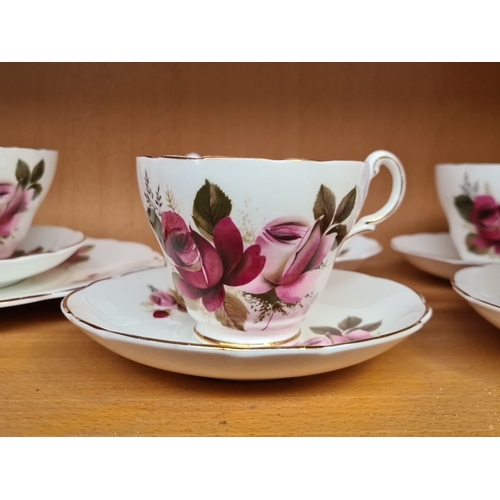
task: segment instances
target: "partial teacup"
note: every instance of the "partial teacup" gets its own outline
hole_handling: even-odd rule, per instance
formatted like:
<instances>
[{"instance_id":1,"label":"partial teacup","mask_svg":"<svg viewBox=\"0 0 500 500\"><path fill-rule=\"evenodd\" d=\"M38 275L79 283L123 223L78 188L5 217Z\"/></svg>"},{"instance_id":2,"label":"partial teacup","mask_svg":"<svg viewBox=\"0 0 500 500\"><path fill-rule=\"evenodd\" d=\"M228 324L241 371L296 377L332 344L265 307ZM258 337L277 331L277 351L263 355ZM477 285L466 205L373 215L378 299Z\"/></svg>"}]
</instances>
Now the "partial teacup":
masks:
<instances>
[{"instance_id":1,"label":"partial teacup","mask_svg":"<svg viewBox=\"0 0 500 500\"><path fill-rule=\"evenodd\" d=\"M36 212L45 198L55 176L58 155L57 151L40 150L11 147L0 147L0 260L10 257L27 234L30 228Z\"/></svg>"},{"instance_id":2,"label":"partial teacup","mask_svg":"<svg viewBox=\"0 0 500 500\"><path fill-rule=\"evenodd\" d=\"M435 171L437 192L440 202L447 219L451 238L460 257L464 260L482 263L496 262L500 261L500 164L467 164L438 164Z\"/></svg>"},{"instance_id":3,"label":"partial teacup","mask_svg":"<svg viewBox=\"0 0 500 500\"><path fill-rule=\"evenodd\" d=\"M203 338L221 345L242 346L275 345L289 341L299 334L301 324L309 308L327 283L336 255L347 238L359 233L372 230L398 208L404 196L406 184L403 166L396 156L386 151L376 151L364 161L323 161L204 157L137 157L137 175L143 206L171 270L177 293L196 322L196 333ZM387 166L392 176L392 190L388 201L377 213L357 220L368 192L370 182L382 165Z\"/></svg>"}]
</instances>

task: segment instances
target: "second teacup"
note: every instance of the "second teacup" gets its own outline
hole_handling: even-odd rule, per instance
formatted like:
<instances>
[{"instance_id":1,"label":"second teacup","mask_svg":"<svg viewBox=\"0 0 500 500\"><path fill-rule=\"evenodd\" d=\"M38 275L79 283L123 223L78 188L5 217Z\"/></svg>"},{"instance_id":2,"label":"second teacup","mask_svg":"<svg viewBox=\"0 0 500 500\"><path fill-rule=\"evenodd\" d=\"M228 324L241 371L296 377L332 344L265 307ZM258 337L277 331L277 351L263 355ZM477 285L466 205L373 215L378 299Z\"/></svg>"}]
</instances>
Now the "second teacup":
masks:
<instances>
[{"instance_id":1,"label":"second teacup","mask_svg":"<svg viewBox=\"0 0 500 500\"><path fill-rule=\"evenodd\" d=\"M322 161L203 157L138 157L137 172L142 201L150 222L171 270L176 288L189 313L196 321L196 333L205 339L222 345L243 346L275 345L289 341L300 333L300 326L309 308L325 287L336 257L344 241L355 234L372 230L395 211L401 202L405 191L405 173L400 161L390 152L378 151L370 155L366 161ZM382 165L386 165L392 176L392 192L385 206L374 214L357 220L367 195L370 182Z\"/></svg>"},{"instance_id":2,"label":"second teacup","mask_svg":"<svg viewBox=\"0 0 500 500\"><path fill-rule=\"evenodd\" d=\"M437 192L440 202L447 219L451 238L460 257L464 260L482 263L495 262L500 260L500 164L467 164L438 164L435 171Z\"/></svg>"},{"instance_id":3,"label":"second teacup","mask_svg":"<svg viewBox=\"0 0 500 500\"><path fill-rule=\"evenodd\" d=\"M8 258L13 254L18 246L26 236L30 228L34 217L38 209L45 198L55 176L58 155L57 151L39 150L13 147L9 148L0 147L0 259Z\"/></svg>"}]
</instances>

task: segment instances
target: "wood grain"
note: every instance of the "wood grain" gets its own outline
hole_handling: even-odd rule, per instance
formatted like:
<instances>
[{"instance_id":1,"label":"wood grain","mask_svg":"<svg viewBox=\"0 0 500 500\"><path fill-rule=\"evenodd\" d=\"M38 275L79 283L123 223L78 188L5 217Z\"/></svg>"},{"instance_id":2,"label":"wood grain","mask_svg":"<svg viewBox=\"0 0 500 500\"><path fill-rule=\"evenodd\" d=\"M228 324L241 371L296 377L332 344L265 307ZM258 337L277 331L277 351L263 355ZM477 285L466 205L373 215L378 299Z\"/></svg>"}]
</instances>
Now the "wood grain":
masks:
<instances>
[{"instance_id":1,"label":"wood grain","mask_svg":"<svg viewBox=\"0 0 500 500\"><path fill-rule=\"evenodd\" d=\"M422 330L387 352L369 361L343 370L310 377L260 382L236 382L205 379L166 372L141 365L120 357L94 342L62 317L58 300L1 310L2 330L0 336L0 436L308 436L500 436L500 370L498 360L500 349L500 332L474 312L466 302L453 292L446 281L422 274L397 258L382 254L363 265L360 271L397 280L410 286L424 295L434 311L434 316Z\"/></svg>"},{"instance_id":2,"label":"wood grain","mask_svg":"<svg viewBox=\"0 0 500 500\"><path fill-rule=\"evenodd\" d=\"M500 64L144 64L53 64L0 64L0 145L58 149L60 156L56 180L35 221L39 224L54 224L80 229L90 236L137 240L157 247L140 204L135 175L136 155L184 154L193 151L203 154L328 159L364 159L373 149L388 149L400 157L406 168L409 182L406 199L397 214L377 229L376 236L386 248L382 254L364 264L361 271L403 282L424 295L435 312L431 322L420 332L376 359L341 371L311 377L254 383L229 382L178 375L146 367L120 357L97 345L62 317L58 300L0 310L0 436L212 435L367 436L500 436L500 333L471 309L444 281L421 274L388 248L390 237L405 233L443 230L447 227L434 190L434 165L439 162L500 162ZM373 184L365 212L376 210L388 196L388 175L383 171Z\"/></svg>"},{"instance_id":3,"label":"wood grain","mask_svg":"<svg viewBox=\"0 0 500 500\"><path fill-rule=\"evenodd\" d=\"M184 154L193 151L203 154L251 156L276 158L299 157L318 159L363 159L375 149L388 149L400 157L406 167L409 185L406 198L399 212L377 230L377 237L386 244L393 235L407 231L437 230L445 228L445 220L438 203L434 187L434 165L439 162L500 162L500 92L500 64L389 63L385 64L243 63L174 63L81 63L25 64L0 63L0 145L52 148L61 152L55 183L35 222L77 227L90 236L130 239L156 244L141 208L135 174L135 157L141 155ZM384 171L373 184L365 212L379 208L388 193L388 176Z\"/></svg>"}]
</instances>

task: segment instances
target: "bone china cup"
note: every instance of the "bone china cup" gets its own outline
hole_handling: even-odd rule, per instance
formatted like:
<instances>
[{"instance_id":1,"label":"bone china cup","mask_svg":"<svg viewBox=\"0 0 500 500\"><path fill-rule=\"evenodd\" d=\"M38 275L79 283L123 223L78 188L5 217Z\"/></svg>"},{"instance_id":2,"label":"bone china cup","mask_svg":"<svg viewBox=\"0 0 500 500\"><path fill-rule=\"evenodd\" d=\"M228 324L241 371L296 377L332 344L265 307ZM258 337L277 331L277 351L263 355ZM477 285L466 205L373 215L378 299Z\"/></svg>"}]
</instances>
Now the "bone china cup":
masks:
<instances>
[{"instance_id":1,"label":"bone china cup","mask_svg":"<svg viewBox=\"0 0 500 500\"><path fill-rule=\"evenodd\" d=\"M163 251L172 274L176 294L196 322L195 332L204 339L225 346L270 346L284 343L296 337L309 308L325 287L336 256L346 239L356 234L372 230L398 208L404 196L406 184L403 166L396 156L386 151L378 151L369 155L366 161L323 161L206 157L199 158L174 156L137 158L137 173L141 198L150 223ZM374 214L357 220L368 192L369 184L382 165L387 167L392 177L392 191L386 204Z\"/></svg>"},{"instance_id":2,"label":"bone china cup","mask_svg":"<svg viewBox=\"0 0 500 500\"><path fill-rule=\"evenodd\" d=\"M500 164L438 164L435 171L437 192L440 202L447 219L451 239L461 259L465 261L484 263L500 262Z\"/></svg>"},{"instance_id":3,"label":"bone china cup","mask_svg":"<svg viewBox=\"0 0 500 500\"><path fill-rule=\"evenodd\" d=\"M0 147L0 260L11 256L27 234L37 211L47 194L55 176L58 155L56 151L30 149L14 147L10 148Z\"/></svg>"}]
</instances>

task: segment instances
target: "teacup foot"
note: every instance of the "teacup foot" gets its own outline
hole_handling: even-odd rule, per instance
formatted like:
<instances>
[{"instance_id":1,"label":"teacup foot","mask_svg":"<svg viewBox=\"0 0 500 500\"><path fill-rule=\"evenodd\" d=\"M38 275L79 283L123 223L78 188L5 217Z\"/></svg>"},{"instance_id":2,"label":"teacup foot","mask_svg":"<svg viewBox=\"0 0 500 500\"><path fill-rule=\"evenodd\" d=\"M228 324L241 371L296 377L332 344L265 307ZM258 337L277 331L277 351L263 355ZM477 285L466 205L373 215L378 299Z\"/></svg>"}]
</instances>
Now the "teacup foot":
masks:
<instances>
[{"instance_id":1,"label":"teacup foot","mask_svg":"<svg viewBox=\"0 0 500 500\"><path fill-rule=\"evenodd\" d=\"M266 333L266 335L257 335L247 332L227 329L221 330L199 323L194 326L194 331L196 335L206 342L226 348L270 348L284 345L295 340L300 336L301 332L299 327L289 330Z\"/></svg>"}]
</instances>

